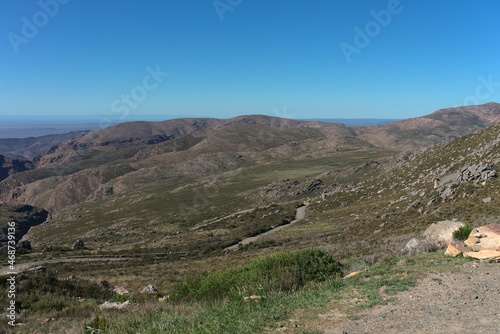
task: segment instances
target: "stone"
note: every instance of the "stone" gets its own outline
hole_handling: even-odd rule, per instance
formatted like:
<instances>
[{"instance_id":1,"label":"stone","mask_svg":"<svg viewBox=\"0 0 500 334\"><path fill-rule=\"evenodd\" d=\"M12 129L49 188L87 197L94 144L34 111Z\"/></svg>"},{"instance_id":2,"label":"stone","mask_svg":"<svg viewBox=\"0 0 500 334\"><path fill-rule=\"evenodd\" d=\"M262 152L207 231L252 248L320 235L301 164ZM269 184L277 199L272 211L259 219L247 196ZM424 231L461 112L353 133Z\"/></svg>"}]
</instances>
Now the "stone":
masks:
<instances>
[{"instance_id":1,"label":"stone","mask_svg":"<svg viewBox=\"0 0 500 334\"><path fill-rule=\"evenodd\" d=\"M84 247L84 242L80 239L78 239L78 240L74 242L71 248L74 250L76 250L83 249Z\"/></svg>"},{"instance_id":2,"label":"stone","mask_svg":"<svg viewBox=\"0 0 500 334\"><path fill-rule=\"evenodd\" d=\"M444 189L444 190L440 195L440 197L444 200L452 198L455 192L456 191L452 188L451 187Z\"/></svg>"},{"instance_id":3,"label":"stone","mask_svg":"<svg viewBox=\"0 0 500 334\"><path fill-rule=\"evenodd\" d=\"M495 223L475 228L469 236L469 237L465 242L466 245L475 251L489 250L500 251L500 223Z\"/></svg>"},{"instance_id":4,"label":"stone","mask_svg":"<svg viewBox=\"0 0 500 334\"><path fill-rule=\"evenodd\" d=\"M114 290L113 290L116 294L120 295L124 295L129 293L129 291L123 287L119 286L115 286Z\"/></svg>"},{"instance_id":5,"label":"stone","mask_svg":"<svg viewBox=\"0 0 500 334\"><path fill-rule=\"evenodd\" d=\"M440 221L436 223L432 224L424 231L423 236L426 241L437 246L439 248L444 247L449 244L453 242L453 232L457 230L461 227L466 225L462 222L451 220L446 220L444 221Z\"/></svg>"},{"instance_id":6,"label":"stone","mask_svg":"<svg viewBox=\"0 0 500 334\"><path fill-rule=\"evenodd\" d=\"M445 255L453 257L455 257L463 253L463 252L454 245L453 244L449 244L445 252Z\"/></svg>"},{"instance_id":7,"label":"stone","mask_svg":"<svg viewBox=\"0 0 500 334\"><path fill-rule=\"evenodd\" d=\"M44 266L39 266L26 270L28 272L34 272L45 273L47 272L47 268Z\"/></svg>"},{"instance_id":8,"label":"stone","mask_svg":"<svg viewBox=\"0 0 500 334\"><path fill-rule=\"evenodd\" d=\"M353 272L352 272L343 277L344 279L352 277L357 275L361 273L362 272L364 271L355 271Z\"/></svg>"},{"instance_id":9,"label":"stone","mask_svg":"<svg viewBox=\"0 0 500 334\"><path fill-rule=\"evenodd\" d=\"M416 209L417 208L419 207L421 203L417 200L413 202L412 202L411 206Z\"/></svg>"},{"instance_id":10,"label":"stone","mask_svg":"<svg viewBox=\"0 0 500 334\"><path fill-rule=\"evenodd\" d=\"M400 252L404 255L413 255L425 252L433 251L436 250L436 246L424 241L422 241L416 238L413 238L409 240L405 246Z\"/></svg>"},{"instance_id":11,"label":"stone","mask_svg":"<svg viewBox=\"0 0 500 334\"><path fill-rule=\"evenodd\" d=\"M143 289L142 289L141 293L157 294L158 292L158 290L151 284L150 284L147 286Z\"/></svg>"},{"instance_id":12,"label":"stone","mask_svg":"<svg viewBox=\"0 0 500 334\"><path fill-rule=\"evenodd\" d=\"M485 203L490 203L494 200L490 197L488 197L481 200Z\"/></svg>"},{"instance_id":13,"label":"stone","mask_svg":"<svg viewBox=\"0 0 500 334\"><path fill-rule=\"evenodd\" d=\"M55 321L55 318L51 317L53 318L47 318L43 319L41 323L43 324L47 324L47 323Z\"/></svg>"},{"instance_id":14,"label":"stone","mask_svg":"<svg viewBox=\"0 0 500 334\"><path fill-rule=\"evenodd\" d=\"M261 299L263 297L256 295L252 295L250 296L244 297L244 301L256 301Z\"/></svg>"},{"instance_id":15,"label":"stone","mask_svg":"<svg viewBox=\"0 0 500 334\"><path fill-rule=\"evenodd\" d=\"M479 251L465 252L463 253L464 257L471 257L476 259L485 260L500 260L500 251L496 250L483 250Z\"/></svg>"},{"instance_id":16,"label":"stone","mask_svg":"<svg viewBox=\"0 0 500 334\"><path fill-rule=\"evenodd\" d=\"M101 310L106 309L121 309L126 307L130 305L132 303L128 300L126 301L121 303L119 302L114 302L112 303L107 301L100 305L99 306L99 307Z\"/></svg>"}]
</instances>

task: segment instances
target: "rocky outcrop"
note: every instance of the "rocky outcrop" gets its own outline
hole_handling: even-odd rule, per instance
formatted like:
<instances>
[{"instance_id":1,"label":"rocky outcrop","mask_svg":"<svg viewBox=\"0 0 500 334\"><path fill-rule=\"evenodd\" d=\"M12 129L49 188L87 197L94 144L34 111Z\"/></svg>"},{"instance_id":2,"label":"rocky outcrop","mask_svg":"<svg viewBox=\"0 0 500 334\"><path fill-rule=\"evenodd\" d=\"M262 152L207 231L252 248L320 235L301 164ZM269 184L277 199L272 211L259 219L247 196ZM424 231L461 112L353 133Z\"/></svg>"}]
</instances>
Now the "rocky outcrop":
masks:
<instances>
[{"instance_id":1,"label":"rocky outcrop","mask_svg":"<svg viewBox=\"0 0 500 334\"><path fill-rule=\"evenodd\" d=\"M472 183L474 184L483 183L497 176L497 174L492 165L486 162L480 162L482 163L467 166L454 173L443 176L437 179L437 186L436 190L444 201L445 200L453 198L457 188L462 184L467 183Z\"/></svg>"},{"instance_id":2,"label":"rocky outcrop","mask_svg":"<svg viewBox=\"0 0 500 334\"><path fill-rule=\"evenodd\" d=\"M500 224L499 223L495 224L491 224L476 228L470 234L468 239L463 243L472 249L472 251L493 250L500 251Z\"/></svg>"},{"instance_id":3,"label":"rocky outcrop","mask_svg":"<svg viewBox=\"0 0 500 334\"><path fill-rule=\"evenodd\" d=\"M453 232L466 224L455 220L445 220L430 225L424 232L420 238L412 238L405 246L402 250L402 253L406 255L412 255L444 248L448 244L452 242L453 238Z\"/></svg>"},{"instance_id":4,"label":"rocky outcrop","mask_svg":"<svg viewBox=\"0 0 500 334\"><path fill-rule=\"evenodd\" d=\"M445 254L453 257L462 254L466 257L470 257L483 260L500 260L500 223L495 223L473 229L468 238L465 242L452 242L448 247Z\"/></svg>"},{"instance_id":5,"label":"rocky outcrop","mask_svg":"<svg viewBox=\"0 0 500 334\"><path fill-rule=\"evenodd\" d=\"M447 220L443 221L440 221L436 223L432 224L424 231L423 236L424 240L433 244L434 244L440 248L442 248L453 241L453 232L465 225L464 223L456 220Z\"/></svg>"}]
</instances>

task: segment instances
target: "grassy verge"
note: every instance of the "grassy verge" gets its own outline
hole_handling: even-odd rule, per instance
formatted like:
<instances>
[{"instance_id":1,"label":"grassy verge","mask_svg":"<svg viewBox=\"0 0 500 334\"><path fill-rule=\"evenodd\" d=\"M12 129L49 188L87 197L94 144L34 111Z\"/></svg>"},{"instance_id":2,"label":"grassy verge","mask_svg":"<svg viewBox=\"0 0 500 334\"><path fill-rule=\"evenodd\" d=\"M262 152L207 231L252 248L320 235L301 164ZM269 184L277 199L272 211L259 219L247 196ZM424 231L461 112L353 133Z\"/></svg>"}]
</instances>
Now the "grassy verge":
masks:
<instances>
[{"instance_id":1,"label":"grassy verge","mask_svg":"<svg viewBox=\"0 0 500 334\"><path fill-rule=\"evenodd\" d=\"M417 281L430 273L455 271L470 259L445 257L442 252L422 254L414 257L387 257L356 275L348 278L341 278L342 266L322 250L305 250L297 252L278 252L259 258L244 266L237 266L207 274L194 276L179 283L167 301L160 301L153 296L131 294L127 296L107 296L102 287L88 281L60 280L40 274L28 275L19 279L18 307L21 311L23 326L16 328L18 333L142 333L257 333L268 332L288 324L292 333L313 333L319 314L344 306L341 312L355 318L360 310L391 302L396 294L415 285ZM132 300L132 305L122 310L99 310L98 304L106 299L112 301ZM8 331L8 325L2 321L0 330ZM54 320L42 323L46 318Z\"/></svg>"},{"instance_id":2,"label":"grassy verge","mask_svg":"<svg viewBox=\"0 0 500 334\"><path fill-rule=\"evenodd\" d=\"M289 322L291 317L301 314L303 322L294 332L301 333L313 333L312 326L308 331L307 314L316 316L326 308L355 298L357 302L348 311L354 316L359 310L390 302L398 292L404 291L415 285L418 279L424 277L430 272L447 272L457 270L457 266L471 260L460 258L448 258L439 253L430 253L408 258L388 257L355 276L344 279L334 275L319 281L312 280L300 288L288 290L260 288L259 298L244 300L253 291L244 287L246 283L254 287L260 284L257 280L250 283L246 280L240 283L238 276L245 272L250 273L254 270L266 268L263 264L270 259L284 256L277 253L242 268L239 272L232 269L219 272L199 278L196 282L187 283L183 286L182 293L176 297L177 301L164 304L155 310L138 307L136 311L115 317L110 312L99 315L110 320L102 333L257 333L273 329ZM212 295L212 288L219 292L216 296ZM204 293L200 288L211 286ZM233 284L243 287L236 291ZM250 276L242 274L251 281Z\"/></svg>"}]
</instances>

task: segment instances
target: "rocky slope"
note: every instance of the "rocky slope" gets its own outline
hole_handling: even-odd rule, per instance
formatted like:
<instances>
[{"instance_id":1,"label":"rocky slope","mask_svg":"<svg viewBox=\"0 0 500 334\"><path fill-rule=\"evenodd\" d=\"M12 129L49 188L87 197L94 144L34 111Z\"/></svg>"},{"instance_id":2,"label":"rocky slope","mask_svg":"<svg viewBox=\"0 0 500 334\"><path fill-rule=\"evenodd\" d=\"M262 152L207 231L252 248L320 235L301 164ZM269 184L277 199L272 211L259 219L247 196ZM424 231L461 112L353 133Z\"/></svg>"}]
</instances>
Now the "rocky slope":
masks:
<instances>
[{"instance_id":1,"label":"rocky slope","mask_svg":"<svg viewBox=\"0 0 500 334\"><path fill-rule=\"evenodd\" d=\"M260 115L242 116L226 120L212 119L179 119L162 122L139 122L125 123L90 132L55 146L37 159L38 168L10 175L0 182L0 202L19 205L28 204L43 207L53 213L81 203L100 201L111 196L113 198L129 196L133 193L139 198L159 187L161 192L217 183L239 184L237 180L256 173L257 180L264 179L257 171L268 169L267 173L281 169L286 165L298 166L292 174L301 174L313 164L330 164L337 159L345 159L354 163L359 156L388 154L387 148L397 153L407 149L421 149L435 143L446 142L460 135L476 131L499 120L500 104L489 103L484 105L444 109L424 117L364 128L351 128L339 124L298 121ZM378 161L371 165L325 175L327 179L335 175L357 180L365 180L369 171L375 171ZM245 195L248 199L265 201L270 199L258 195L266 186L265 182L246 185L255 192ZM291 194L308 187L309 180L289 192L274 191L277 197L289 198ZM325 183L322 189L329 189L334 192L344 187ZM437 171L429 169L418 173L430 173L434 178ZM274 183L280 179L270 179ZM359 161L363 164L369 161Z\"/></svg>"},{"instance_id":2,"label":"rocky slope","mask_svg":"<svg viewBox=\"0 0 500 334\"><path fill-rule=\"evenodd\" d=\"M424 147L445 142L458 137L475 132L487 126L500 122L500 104L494 103L488 103L483 105L476 105L453 108L442 109L426 116L394 122L378 126L374 126L361 128L355 128L360 138L376 146L380 146L397 150L413 150Z\"/></svg>"}]
</instances>

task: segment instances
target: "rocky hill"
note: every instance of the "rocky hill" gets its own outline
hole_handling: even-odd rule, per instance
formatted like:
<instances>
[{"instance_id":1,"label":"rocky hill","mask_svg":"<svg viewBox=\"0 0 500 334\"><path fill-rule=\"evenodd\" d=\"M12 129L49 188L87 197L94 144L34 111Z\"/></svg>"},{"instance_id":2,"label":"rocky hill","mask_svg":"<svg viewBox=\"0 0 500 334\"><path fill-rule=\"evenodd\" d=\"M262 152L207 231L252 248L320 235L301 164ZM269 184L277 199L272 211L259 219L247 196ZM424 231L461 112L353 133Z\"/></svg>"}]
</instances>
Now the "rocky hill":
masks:
<instances>
[{"instance_id":1,"label":"rocky hill","mask_svg":"<svg viewBox=\"0 0 500 334\"><path fill-rule=\"evenodd\" d=\"M194 223L215 216L221 212L230 213L244 208L268 205L272 202L298 201L311 196L321 196L327 204L334 194L335 201L329 207L341 207L342 211L349 211L354 197L363 191L369 191L362 185L377 177L372 189L379 187L380 194L366 193L363 198L364 203L382 195L384 184L398 179L397 174L388 174L390 179L381 179L387 172L406 161L412 162L415 155L408 154L386 161L391 156L409 149L418 151L436 142L445 143L459 134L477 131L498 120L499 104L444 109L423 117L374 127L352 128L340 124L298 121L260 115L242 116L227 120L209 119L181 119L162 122L136 122L120 124L85 134L55 146L37 160L37 168L9 175L0 182L0 202L16 205L27 204L44 208L53 213L53 225L47 224L35 239L43 240L43 235L52 235L50 226L69 227L77 222L81 227L79 235L67 234L71 239L127 221L164 221L169 229L189 221ZM420 165L405 178L415 178L428 186L433 185L433 180L423 179L420 174L433 178L439 173L434 165L424 168ZM428 211L422 203L431 201L429 190L413 189L411 193L412 203L419 200L418 210ZM389 188L391 195L410 187L404 178ZM437 156L441 160L427 158L439 166L448 153L440 152ZM351 212L346 221L363 216L357 209ZM455 165L463 151L451 150ZM409 196L402 192L393 202L399 203ZM324 216L330 209L325 209L317 220L331 219ZM386 206L376 203L377 212ZM482 148L496 145L484 142ZM394 208L387 207L387 212L392 212Z\"/></svg>"},{"instance_id":2,"label":"rocky hill","mask_svg":"<svg viewBox=\"0 0 500 334\"><path fill-rule=\"evenodd\" d=\"M458 137L475 132L485 127L500 122L500 104L496 103L488 103L483 105L476 105L442 109L426 116L399 121L377 126L358 128L356 130L360 138L376 146L397 150L413 150L424 147L445 142Z\"/></svg>"}]
</instances>

